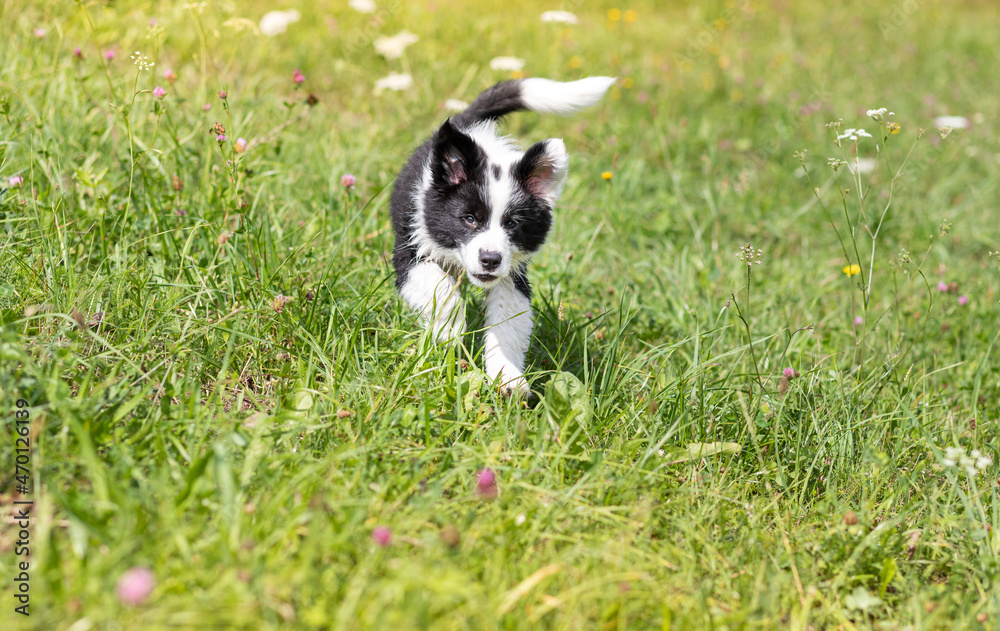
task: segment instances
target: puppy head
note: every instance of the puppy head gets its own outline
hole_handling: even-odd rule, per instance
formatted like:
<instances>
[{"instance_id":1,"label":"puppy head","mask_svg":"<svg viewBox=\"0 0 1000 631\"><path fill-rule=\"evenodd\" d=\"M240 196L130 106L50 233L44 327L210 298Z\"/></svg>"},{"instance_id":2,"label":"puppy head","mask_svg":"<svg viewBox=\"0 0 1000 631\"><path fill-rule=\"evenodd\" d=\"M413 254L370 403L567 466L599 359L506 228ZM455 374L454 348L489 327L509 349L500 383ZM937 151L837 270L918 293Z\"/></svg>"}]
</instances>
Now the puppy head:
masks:
<instances>
[{"instance_id":1,"label":"puppy head","mask_svg":"<svg viewBox=\"0 0 1000 631\"><path fill-rule=\"evenodd\" d=\"M425 194L423 216L427 236L434 241L435 247L460 264L475 285L488 288L507 276L541 247L551 226L551 211L558 198L567 173L568 159L563 142L559 139L550 139L534 144L525 152L520 151L505 139L498 137L492 125L480 125L467 130L459 130L447 120L433 137L429 168L430 181Z\"/></svg>"}]
</instances>

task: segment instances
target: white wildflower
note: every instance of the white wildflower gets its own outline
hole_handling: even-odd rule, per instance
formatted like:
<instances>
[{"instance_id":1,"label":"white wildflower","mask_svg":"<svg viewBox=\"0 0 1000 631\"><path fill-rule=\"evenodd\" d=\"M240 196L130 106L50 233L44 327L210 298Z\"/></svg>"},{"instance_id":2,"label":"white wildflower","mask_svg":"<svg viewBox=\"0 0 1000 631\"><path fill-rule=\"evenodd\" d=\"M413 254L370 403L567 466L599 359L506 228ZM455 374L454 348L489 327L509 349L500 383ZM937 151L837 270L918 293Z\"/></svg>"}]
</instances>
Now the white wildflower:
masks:
<instances>
[{"instance_id":1,"label":"white wildflower","mask_svg":"<svg viewBox=\"0 0 1000 631\"><path fill-rule=\"evenodd\" d=\"M846 165L848 163L843 160L835 158L828 158L828 166L832 168L836 171L842 166Z\"/></svg>"},{"instance_id":2,"label":"white wildflower","mask_svg":"<svg viewBox=\"0 0 1000 631\"><path fill-rule=\"evenodd\" d=\"M658 454L660 457L664 457L665 456L665 452L664 449L660 448L659 450L658 448Z\"/></svg>"},{"instance_id":3,"label":"white wildflower","mask_svg":"<svg viewBox=\"0 0 1000 631\"><path fill-rule=\"evenodd\" d=\"M945 449L945 457L941 460L941 464L946 467L959 467L964 470L969 477L975 476L977 472L986 468L992 464L992 458L983 454L978 450L973 450L967 454L965 449L961 447L949 447Z\"/></svg>"},{"instance_id":4,"label":"white wildflower","mask_svg":"<svg viewBox=\"0 0 1000 631\"><path fill-rule=\"evenodd\" d=\"M874 120L879 121L883 120L886 116L886 115L894 117L895 113L890 111L883 107L884 108L872 109L867 110L866 115L873 118Z\"/></svg>"},{"instance_id":5,"label":"white wildflower","mask_svg":"<svg viewBox=\"0 0 1000 631\"><path fill-rule=\"evenodd\" d=\"M945 451L945 457L941 462L946 467L954 467L961 459L965 457L965 449L960 447L948 447Z\"/></svg>"},{"instance_id":6,"label":"white wildflower","mask_svg":"<svg viewBox=\"0 0 1000 631\"><path fill-rule=\"evenodd\" d=\"M461 100L457 99L448 99L444 104L444 109L452 111L462 111L468 108L469 104Z\"/></svg>"},{"instance_id":7,"label":"white wildflower","mask_svg":"<svg viewBox=\"0 0 1000 631\"><path fill-rule=\"evenodd\" d=\"M568 11L553 10L544 12L541 16L541 21L555 23L576 24L578 23L578 19L576 15Z\"/></svg>"},{"instance_id":8,"label":"white wildflower","mask_svg":"<svg viewBox=\"0 0 1000 631\"><path fill-rule=\"evenodd\" d=\"M508 56L500 56L493 58L490 62L490 66L492 70L509 71L515 72L522 70L525 65L525 60L520 58Z\"/></svg>"},{"instance_id":9,"label":"white wildflower","mask_svg":"<svg viewBox=\"0 0 1000 631\"><path fill-rule=\"evenodd\" d=\"M523 514L518 514L515 519L515 525L519 526L525 523L527 517Z\"/></svg>"},{"instance_id":10,"label":"white wildflower","mask_svg":"<svg viewBox=\"0 0 1000 631\"><path fill-rule=\"evenodd\" d=\"M969 119L963 116L939 116L934 119L933 123L935 127L940 128L963 129L967 129L970 125Z\"/></svg>"},{"instance_id":11,"label":"white wildflower","mask_svg":"<svg viewBox=\"0 0 1000 631\"><path fill-rule=\"evenodd\" d=\"M140 51L136 51L131 57L135 65L138 67L140 71L145 70L151 70L155 66L155 62L149 61L147 56L143 55Z\"/></svg>"},{"instance_id":12,"label":"white wildflower","mask_svg":"<svg viewBox=\"0 0 1000 631\"><path fill-rule=\"evenodd\" d=\"M412 86L413 82L412 76L408 73L401 73L391 72L385 77L378 79L375 84L375 89L376 93L380 92L384 90L400 91L408 89Z\"/></svg>"},{"instance_id":13,"label":"white wildflower","mask_svg":"<svg viewBox=\"0 0 1000 631\"><path fill-rule=\"evenodd\" d=\"M974 465L976 469L981 470L986 468L992 464L992 459L988 456L983 455L979 450L973 450L970 455L975 461Z\"/></svg>"},{"instance_id":14,"label":"white wildflower","mask_svg":"<svg viewBox=\"0 0 1000 631\"><path fill-rule=\"evenodd\" d=\"M387 59L395 59L401 57L406 47L418 41L420 37L410 32L405 30L392 37L381 36L375 40L374 46L377 53Z\"/></svg>"},{"instance_id":15,"label":"white wildflower","mask_svg":"<svg viewBox=\"0 0 1000 631\"><path fill-rule=\"evenodd\" d=\"M964 454L959 461L959 466L965 470L970 477L976 475L976 469L974 468L975 460Z\"/></svg>"},{"instance_id":16,"label":"white wildflower","mask_svg":"<svg viewBox=\"0 0 1000 631\"><path fill-rule=\"evenodd\" d=\"M372 0L350 0L349 5L351 8L361 13L371 14L375 12L377 8L375 2Z\"/></svg>"},{"instance_id":17,"label":"white wildflower","mask_svg":"<svg viewBox=\"0 0 1000 631\"><path fill-rule=\"evenodd\" d=\"M271 11L265 14L261 19L259 23L259 29L265 35L272 37L286 31L289 25L301 19L301 15L296 9L285 11Z\"/></svg>"},{"instance_id":18,"label":"white wildflower","mask_svg":"<svg viewBox=\"0 0 1000 631\"><path fill-rule=\"evenodd\" d=\"M837 136L838 145L840 140L848 139L849 140L856 143L865 138L872 138L871 134L862 129L857 129L851 128L846 130Z\"/></svg>"}]
</instances>

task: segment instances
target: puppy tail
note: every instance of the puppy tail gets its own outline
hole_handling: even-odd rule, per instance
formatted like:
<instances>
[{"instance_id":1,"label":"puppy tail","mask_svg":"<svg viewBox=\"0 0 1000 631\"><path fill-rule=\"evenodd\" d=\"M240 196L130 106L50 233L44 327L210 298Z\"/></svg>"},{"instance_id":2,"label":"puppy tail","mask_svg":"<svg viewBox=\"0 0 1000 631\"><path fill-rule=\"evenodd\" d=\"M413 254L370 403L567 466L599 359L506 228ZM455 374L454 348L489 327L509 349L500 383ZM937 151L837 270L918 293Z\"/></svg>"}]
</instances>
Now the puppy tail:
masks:
<instances>
[{"instance_id":1,"label":"puppy tail","mask_svg":"<svg viewBox=\"0 0 1000 631\"><path fill-rule=\"evenodd\" d=\"M454 123L462 128L485 120L494 120L514 111L527 110L545 114L569 115L597 103L615 81L615 77L589 77L578 81L562 82L539 78L518 79L499 83L482 92L468 108L453 118Z\"/></svg>"},{"instance_id":2,"label":"puppy tail","mask_svg":"<svg viewBox=\"0 0 1000 631\"><path fill-rule=\"evenodd\" d=\"M539 78L523 79L521 85L521 96L525 109L545 114L569 115L597 103L616 80L614 77L589 77L578 81L568 82L560 82Z\"/></svg>"}]
</instances>

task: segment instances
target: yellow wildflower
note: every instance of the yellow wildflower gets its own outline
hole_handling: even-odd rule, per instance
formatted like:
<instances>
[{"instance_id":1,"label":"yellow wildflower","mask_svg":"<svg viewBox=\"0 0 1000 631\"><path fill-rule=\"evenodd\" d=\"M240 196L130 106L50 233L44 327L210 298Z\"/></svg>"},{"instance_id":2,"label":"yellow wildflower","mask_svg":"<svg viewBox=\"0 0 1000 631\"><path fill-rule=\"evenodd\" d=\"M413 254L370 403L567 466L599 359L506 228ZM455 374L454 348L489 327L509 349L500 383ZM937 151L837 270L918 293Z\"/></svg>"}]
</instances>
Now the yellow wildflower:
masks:
<instances>
[{"instance_id":1,"label":"yellow wildflower","mask_svg":"<svg viewBox=\"0 0 1000 631\"><path fill-rule=\"evenodd\" d=\"M851 264L843 268L843 273L849 276L853 276L861 273L861 269L860 265L856 264Z\"/></svg>"}]
</instances>

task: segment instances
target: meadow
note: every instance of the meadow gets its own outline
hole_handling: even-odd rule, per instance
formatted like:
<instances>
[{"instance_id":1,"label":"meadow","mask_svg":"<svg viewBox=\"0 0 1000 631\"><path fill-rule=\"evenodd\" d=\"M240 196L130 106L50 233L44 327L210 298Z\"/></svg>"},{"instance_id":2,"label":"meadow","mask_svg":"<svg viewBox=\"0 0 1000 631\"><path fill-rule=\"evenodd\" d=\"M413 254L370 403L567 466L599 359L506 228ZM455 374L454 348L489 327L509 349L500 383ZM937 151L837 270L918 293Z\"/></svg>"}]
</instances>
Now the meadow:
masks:
<instances>
[{"instance_id":1,"label":"meadow","mask_svg":"<svg viewBox=\"0 0 1000 631\"><path fill-rule=\"evenodd\" d=\"M569 1L541 7L525 0L377 2L319 0L313 3L7 0L0 9L0 478L3 629L1000 629L1000 482L998 322L1000 136L996 33L1000 9L993 0L910 0L828 3L789 0ZM569 80L593 75L619 77L604 102L569 119L514 113L503 127L523 144L563 137L572 161L549 241L530 268L536 325L529 357L529 400L505 398L481 373L481 321L456 345L435 345L394 293L388 201L393 179L411 151L457 107L497 81L524 75ZM546 9L570 11L576 23L540 19ZM16 502L30 502L30 526L18 525Z\"/></svg>"}]
</instances>

